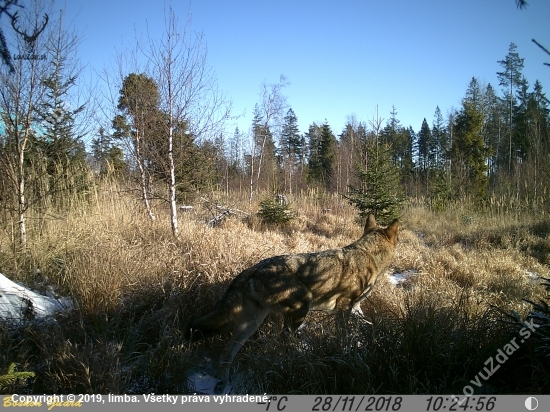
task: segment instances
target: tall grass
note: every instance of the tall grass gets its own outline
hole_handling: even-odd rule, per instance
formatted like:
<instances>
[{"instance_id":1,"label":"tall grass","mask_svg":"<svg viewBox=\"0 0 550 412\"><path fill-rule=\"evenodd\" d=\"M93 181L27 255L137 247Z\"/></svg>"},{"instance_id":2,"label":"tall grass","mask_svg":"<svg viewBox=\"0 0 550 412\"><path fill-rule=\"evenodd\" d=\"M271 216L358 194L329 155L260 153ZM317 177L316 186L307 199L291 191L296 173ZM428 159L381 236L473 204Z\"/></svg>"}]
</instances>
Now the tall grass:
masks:
<instances>
[{"instance_id":1,"label":"tall grass","mask_svg":"<svg viewBox=\"0 0 550 412\"><path fill-rule=\"evenodd\" d=\"M12 278L33 285L38 275L59 286L59 292L74 297L76 310L54 323L38 327L28 326L15 329L0 325L0 372L15 362L20 370L35 372L35 378L17 390L38 393L178 393L193 392L187 381L187 371L211 368L229 336L217 336L200 343L188 343L182 336L183 326L192 318L211 308L230 282L243 269L264 258L278 254L295 253L341 247L358 238L362 231L354 209L339 197L312 193L289 196L290 208L299 215L283 228L263 225L259 219L227 219L220 228L210 228L205 224L214 211L197 203L194 210L180 215L181 238L171 236L167 207L160 203L154 205L158 220L149 221L139 202L112 183L91 194L91 201L63 214L53 213L30 230L29 251L23 256L14 256L9 224L0 232L0 271ZM308 315L304 329L288 339L282 339L280 318L270 318L238 354L233 369L234 391L251 393L458 393L485 365L485 361L517 333L517 325L505 322L507 313L514 311L525 320L533 306L522 299L535 302L545 298L545 291L533 278L534 274L549 278L547 222L535 217L494 216L462 210L435 213L413 203L403 211L400 238L391 271L416 270L414 275L397 288L384 277L363 306L364 318L352 318L345 330L333 317L319 312ZM479 391L499 393L547 393L550 388L550 364L547 357L538 357L534 338L522 346ZM248 209L248 200L213 194L210 201L249 211L253 217L257 204ZM528 369L533 362L538 362L535 373Z\"/></svg>"}]
</instances>

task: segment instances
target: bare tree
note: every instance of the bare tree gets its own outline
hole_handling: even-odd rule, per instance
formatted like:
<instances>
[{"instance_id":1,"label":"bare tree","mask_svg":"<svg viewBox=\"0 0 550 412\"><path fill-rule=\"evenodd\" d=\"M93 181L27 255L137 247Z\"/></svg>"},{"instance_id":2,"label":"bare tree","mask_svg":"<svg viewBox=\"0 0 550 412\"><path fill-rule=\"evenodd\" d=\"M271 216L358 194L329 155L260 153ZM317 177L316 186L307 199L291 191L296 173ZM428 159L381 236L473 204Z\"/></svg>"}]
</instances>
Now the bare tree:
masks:
<instances>
[{"instance_id":1,"label":"bare tree","mask_svg":"<svg viewBox=\"0 0 550 412\"><path fill-rule=\"evenodd\" d=\"M25 248L27 244L27 215L30 209L39 211L51 201L63 203L63 194L81 184L68 170L88 171L81 166L85 162L84 145L80 140L86 132L85 120L80 117L85 113L85 102L79 102L79 95L73 91L80 69L76 55L78 40L76 32L67 30L64 24L62 11L57 16L52 12L54 3L50 1L38 1L14 14L12 22L13 30L10 47L17 51L14 60L13 72L4 64L0 69L0 112L6 133L0 139L0 183L8 201L3 205L17 218L19 247ZM77 154L82 155L79 163Z\"/></svg>"},{"instance_id":2,"label":"bare tree","mask_svg":"<svg viewBox=\"0 0 550 412\"><path fill-rule=\"evenodd\" d=\"M254 190L254 183L258 184L260 178L265 152L266 144L269 137L269 134L281 127L283 115L288 106L286 98L282 93L282 89L289 84L288 80L285 75L280 75L279 82L274 84L263 83L261 87L260 102L258 106L261 124L257 131L253 131L252 136L252 147L251 166L250 181L249 204L251 204ZM255 173L255 156L258 152L258 160L257 169ZM256 172L256 180L253 179Z\"/></svg>"},{"instance_id":3,"label":"bare tree","mask_svg":"<svg viewBox=\"0 0 550 412\"><path fill-rule=\"evenodd\" d=\"M18 58L14 61L13 67L1 66L0 71L0 112L5 128L5 135L0 154L3 185L9 188L15 196L17 220L19 231L19 244L22 249L26 248L27 242L27 234L26 215L29 205L27 196L28 164L27 154L30 148L30 143L36 132L36 122L35 109L42 100L44 93L44 87L40 80L46 76L48 63L46 59L36 55L27 53L28 45L23 36L14 36L14 47L20 51ZM31 7L23 9L19 19L20 26L37 27L43 17L44 9L42 2L36 2ZM44 49L47 40L45 35L35 37L33 45L34 51Z\"/></svg>"},{"instance_id":4,"label":"bare tree","mask_svg":"<svg viewBox=\"0 0 550 412\"><path fill-rule=\"evenodd\" d=\"M220 134L230 116L231 104L218 88L214 72L207 62L207 48L202 34L192 32L189 16L183 28L179 26L179 21L171 7L165 13L165 33L161 40L153 40L149 34L148 48L139 48L147 58L151 69L151 73L159 88L161 110L168 115L168 134L166 138L166 155L169 171L169 200L171 215L171 225L174 236L179 234L177 217L176 192L177 187L174 160L174 131L184 125L188 132L200 139L210 139Z\"/></svg>"}]
</instances>

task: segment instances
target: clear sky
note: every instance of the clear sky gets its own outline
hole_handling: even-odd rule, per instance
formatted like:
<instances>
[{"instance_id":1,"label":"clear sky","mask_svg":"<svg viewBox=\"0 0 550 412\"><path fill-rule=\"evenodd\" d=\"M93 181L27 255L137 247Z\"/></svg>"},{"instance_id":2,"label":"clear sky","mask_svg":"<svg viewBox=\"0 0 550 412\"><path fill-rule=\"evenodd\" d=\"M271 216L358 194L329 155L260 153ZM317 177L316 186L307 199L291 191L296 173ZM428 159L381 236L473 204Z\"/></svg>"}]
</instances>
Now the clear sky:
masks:
<instances>
[{"instance_id":1,"label":"clear sky","mask_svg":"<svg viewBox=\"0 0 550 412\"><path fill-rule=\"evenodd\" d=\"M245 131L249 129L254 106L259 100L260 87L263 82L275 83L283 73L291 83L283 91L297 116L301 132L305 132L310 123L327 120L336 134L340 134L349 115L354 114L360 120L367 121L375 115L377 105L380 117L387 119L394 104L402 124L418 131L425 117L431 126L436 105L445 114L453 107L458 108L470 79L474 76L483 83L490 83L500 92L496 72L502 68L496 62L505 58L511 41L516 44L519 55L525 59L524 74L532 86L538 78L550 98L550 67L542 65L550 58L531 41L532 37L550 48L550 0L530 0L527 10L517 10L515 0L275 0L195 0L191 2L173 0L171 4L182 25L190 12L193 30L204 34L208 49L208 61L216 73L219 86L233 102L234 114L246 113L236 123ZM82 37L80 59L91 70L102 70L115 57L115 52L133 43L136 36L146 35L148 27L150 37L160 37L164 31L165 9L171 2L147 0L60 0L57 5L66 7L66 15L76 26ZM236 125L227 127L231 133Z\"/></svg>"}]
</instances>

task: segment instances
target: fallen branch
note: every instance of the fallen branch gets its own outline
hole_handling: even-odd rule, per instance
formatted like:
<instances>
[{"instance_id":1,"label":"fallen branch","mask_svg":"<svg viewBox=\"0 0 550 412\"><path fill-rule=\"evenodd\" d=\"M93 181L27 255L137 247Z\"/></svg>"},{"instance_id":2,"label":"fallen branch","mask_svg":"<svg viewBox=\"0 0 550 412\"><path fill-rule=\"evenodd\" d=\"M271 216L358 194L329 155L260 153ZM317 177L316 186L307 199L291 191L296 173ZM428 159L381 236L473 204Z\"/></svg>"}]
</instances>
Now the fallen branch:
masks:
<instances>
[{"instance_id":1,"label":"fallen branch","mask_svg":"<svg viewBox=\"0 0 550 412\"><path fill-rule=\"evenodd\" d=\"M207 223L207 227L215 227L220 225L227 217L232 216L237 216L243 219L248 218L249 214L239 209L234 209L219 205L205 198L201 198L201 200L214 216ZM214 210L219 211L219 212L214 213Z\"/></svg>"}]
</instances>

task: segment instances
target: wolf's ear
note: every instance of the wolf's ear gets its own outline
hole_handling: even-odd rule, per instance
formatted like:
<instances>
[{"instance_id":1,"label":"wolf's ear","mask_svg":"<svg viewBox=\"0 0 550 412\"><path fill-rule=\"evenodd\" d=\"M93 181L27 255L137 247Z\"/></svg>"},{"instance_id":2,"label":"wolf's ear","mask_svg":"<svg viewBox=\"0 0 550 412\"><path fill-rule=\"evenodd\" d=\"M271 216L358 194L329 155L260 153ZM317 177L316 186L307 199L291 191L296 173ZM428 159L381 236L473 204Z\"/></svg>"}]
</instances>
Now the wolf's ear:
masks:
<instances>
[{"instance_id":1,"label":"wolf's ear","mask_svg":"<svg viewBox=\"0 0 550 412\"><path fill-rule=\"evenodd\" d=\"M377 226L375 218L373 214L370 214L367 219L364 229L364 233L365 233L371 229L376 227Z\"/></svg>"},{"instance_id":2,"label":"wolf's ear","mask_svg":"<svg viewBox=\"0 0 550 412\"><path fill-rule=\"evenodd\" d=\"M395 219L385 230L385 232L388 238L392 243L396 243L399 225L399 223L398 219Z\"/></svg>"}]
</instances>

